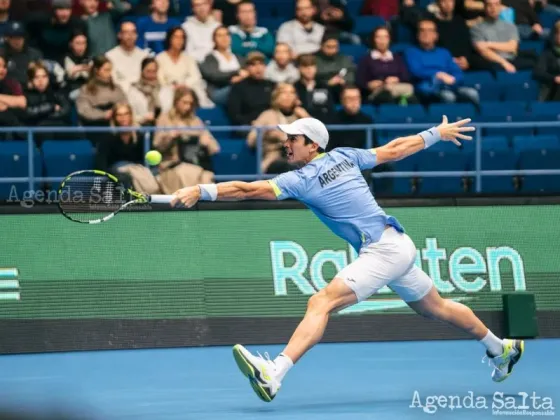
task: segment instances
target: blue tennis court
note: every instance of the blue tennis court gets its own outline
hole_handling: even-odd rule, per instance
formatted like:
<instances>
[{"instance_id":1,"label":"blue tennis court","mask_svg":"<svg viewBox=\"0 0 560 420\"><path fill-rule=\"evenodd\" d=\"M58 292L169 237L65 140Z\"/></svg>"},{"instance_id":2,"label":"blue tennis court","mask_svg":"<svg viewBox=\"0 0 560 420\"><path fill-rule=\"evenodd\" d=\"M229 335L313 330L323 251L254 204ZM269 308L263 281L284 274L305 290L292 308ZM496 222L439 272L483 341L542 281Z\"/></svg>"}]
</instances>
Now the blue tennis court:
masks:
<instances>
[{"instance_id":1,"label":"blue tennis court","mask_svg":"<svg viewBox=\"0 0 560 420\"><path fill-rule=\"evenodd\" d=\"M54 409L66 409L74 418L111 419L272 419L308 420L315 419L378 419L459 418L464 419L497 417L491 413L494 392L503 392L505 397L497 397L504 405L507 395L516 396L516 406L522 406L520 391L539 397L535 404L542 407L544 397L551 398L554 406L552 418L559 416L560 390L558 384L560 340L527 340L524 358L516 367L515 373L501 385L490 380L490 368L481 362L484 351L480 344L470 341L395 342L346 344L322 344L314 348L286 377L282 389L274 401L268 404L260 401L237 369L228 347L63 353L5 356L0 358L0 399L3 408L10 407L24 408L39 413ZM454 401L449 399L445 408L434 404L437 410L432 416L419 408L411 408L416 390L417 396L416 405L425 405L428 396L455 397L463 401L472 392L475 404L484 399L488 408L448 408ZM268 351L273 358L281 350L280 346L251 346L250 350ZM529 397L525 403L533 409L533 401Z\"/></svg>"}]
</instances>

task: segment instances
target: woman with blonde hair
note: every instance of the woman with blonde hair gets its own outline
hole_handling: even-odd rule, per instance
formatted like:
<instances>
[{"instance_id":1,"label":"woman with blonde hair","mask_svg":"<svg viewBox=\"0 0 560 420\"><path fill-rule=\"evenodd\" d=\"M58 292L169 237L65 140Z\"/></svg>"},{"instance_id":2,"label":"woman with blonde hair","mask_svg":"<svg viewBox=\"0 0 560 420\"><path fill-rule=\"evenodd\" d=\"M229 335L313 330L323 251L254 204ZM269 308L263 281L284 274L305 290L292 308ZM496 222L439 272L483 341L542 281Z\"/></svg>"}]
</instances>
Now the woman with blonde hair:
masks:
<instances>
[{"instance_id":1,"label":"woman with blonde hair","mask_svg":"<svg viewBox=\"0 0 560 420\"><path fill-rule=\"evenodd\" d=\"M305 109L301 107L300 102L293 85L286 83L279 83L271 94L271 108L262 112L252 125L257 127L276 126L279 124L288 124L300 118L310 117L308 113ZM286 158L283 145L286 137L284 133L277 129L272 129L264 131L263 140L263 158L261 168L264 173L281 173L294 169L288 162ZM257 136L257 130L253 129L249 134L247 140L248 147L256 148Z\"/></svg>"},{"instance_id":2,"label":"woman with blonde hair","mask_svg":"<svg viewBox=\"0 0 560 420\"><path fill-rule=\"evenodd\" d=\"M96 167L115 175L128 186L133 188L137 191L149 194L155 194L161 191L157 180L152 171L143 165L144 157L144 144L137 131L138 127L135 123L134 115L132 106L126 102L119 102L112 107L111 127L130 127L130 131L115 131L109 136L100 141L97 148Z\"/></svg>"},{"instance_id":3,"label":"woman with blonde hair","mask_svg":"<svg viewBox=\"0 0 560 420\"><path fill-rule=\"evenodd\" d=\"M209 131L204 128L204 123L196 114L199 105L197 97L192 89L185 87L180 87L175 90L172 109L167 113L161 115L156 123L156 127L173 127L177 129L169 130L159 130L154 139L154 147L162 153L164 159L160 165L160 182L165 194L171 194L181 188L202 183L212 183L214 175L210 157L220 151L219 144Z\"/></svg>"}]
</instances>

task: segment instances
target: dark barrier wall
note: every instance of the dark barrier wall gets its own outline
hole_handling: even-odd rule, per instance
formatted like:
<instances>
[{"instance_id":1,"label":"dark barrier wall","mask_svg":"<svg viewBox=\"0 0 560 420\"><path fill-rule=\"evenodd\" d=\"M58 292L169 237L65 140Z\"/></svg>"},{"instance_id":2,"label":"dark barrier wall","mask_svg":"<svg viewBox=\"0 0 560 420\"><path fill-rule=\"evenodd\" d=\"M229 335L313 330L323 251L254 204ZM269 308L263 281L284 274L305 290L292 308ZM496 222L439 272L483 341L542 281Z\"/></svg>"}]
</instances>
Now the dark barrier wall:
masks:
<instances>
[{"instance_id":1,"label":"dark barrier wall","mask_svg":"<svg viewBox=\"0 0 560 420\"><path fill-rule=\"evenodd\" d=\"M308 210L301 208L260 209L199 211L153 211L121 214L106 224L91 226L72 223L58 214L13 214L0 216L1 245L0 268L18 268L19 277L0 279L0 353L94 349L155 347L253 343L280 343L286 341L304 312L308 298L327 283L337 271L357 257L354 250L327 230ZM430 275L443 296L468 304L495 330L502 332L502 294L506 292L535 293L541 337L559 335L560 315L560 205L501 205L497 206L395 207L386 210L401 221L418 247L416 263ZM380 294L333 317L325 341L454 338L465 337L450 328L415 316L389 289L383 289Z\"/></svg>"}]
</instances>

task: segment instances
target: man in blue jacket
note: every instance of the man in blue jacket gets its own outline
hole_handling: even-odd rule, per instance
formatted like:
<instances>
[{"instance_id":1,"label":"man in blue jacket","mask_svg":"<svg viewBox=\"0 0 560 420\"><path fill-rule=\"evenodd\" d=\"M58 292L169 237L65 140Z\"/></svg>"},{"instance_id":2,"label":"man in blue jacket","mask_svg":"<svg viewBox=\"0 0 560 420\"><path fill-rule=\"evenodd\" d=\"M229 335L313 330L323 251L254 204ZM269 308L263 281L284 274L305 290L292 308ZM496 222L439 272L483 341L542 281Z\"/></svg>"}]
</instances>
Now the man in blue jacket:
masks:
<instances>
[{"instance_id":1,"label":"man in blue jacket","mask_svg":"<svg viewBox=\"0 0 560 420\"><path fill-rule=\"evenodd\" d=\"M436 46L438 35L436 23L429 19L421 19L418 23L418 46L409 48L405 52L405 59L410 73L413 79L417 96L429 102L438 101L449 103L459 101L466 101L479 104L479 96L476 89L464 85L463 73L448 50Z\"/></svg>"}]
</instances>

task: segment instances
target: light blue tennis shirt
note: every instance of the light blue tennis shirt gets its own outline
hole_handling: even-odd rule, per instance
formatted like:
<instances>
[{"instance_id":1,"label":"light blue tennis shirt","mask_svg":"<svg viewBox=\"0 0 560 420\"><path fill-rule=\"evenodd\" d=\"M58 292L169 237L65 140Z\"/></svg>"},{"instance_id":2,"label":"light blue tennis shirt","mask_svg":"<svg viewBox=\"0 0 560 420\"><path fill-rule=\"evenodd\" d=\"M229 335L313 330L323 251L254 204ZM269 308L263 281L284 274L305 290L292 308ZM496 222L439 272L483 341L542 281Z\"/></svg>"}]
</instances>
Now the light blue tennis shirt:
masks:
<instances>
[{"instance_id":1,"label":"light blue tennis shirt","mask_svg":"<svg viewBox=\"0 0 560 420\"><path fill-rule=\"evenodd\" d=\"M328 153L320 154L303 168L282 174L269 181L273 188L278 199L282 200L292 198L302 202L335 234L350 243L357 253L361 248L378 241L384 231L386 225L390 225L400 232L405 231L396 218L387 215L376 202L361 172L376 166L376 155L373 149L367 150L351 148L337 148Z\"/></svg>"}]
</instances>

